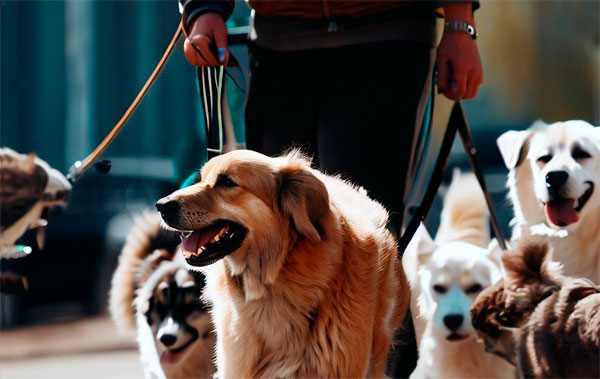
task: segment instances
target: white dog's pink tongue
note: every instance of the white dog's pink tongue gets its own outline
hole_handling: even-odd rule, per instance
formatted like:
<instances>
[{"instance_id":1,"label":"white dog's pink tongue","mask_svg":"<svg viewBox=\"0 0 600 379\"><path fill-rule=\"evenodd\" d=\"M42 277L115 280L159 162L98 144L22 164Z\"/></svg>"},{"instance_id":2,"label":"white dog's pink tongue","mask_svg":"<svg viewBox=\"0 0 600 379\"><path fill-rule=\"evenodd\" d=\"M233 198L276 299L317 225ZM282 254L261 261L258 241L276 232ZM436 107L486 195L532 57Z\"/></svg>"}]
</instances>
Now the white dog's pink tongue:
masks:
<instances>
[{"instance_id":1,"label":"white dog's pink tongue","mask_svg":"<svg viewBox=\"0 0 600 379\"><path fill-rule=\"evenodd\" d=\"M545 205L545 211L548 221L552 224L556 226L566 226L574 223L578 221L578 215L574 208L574 200L569 199L567 200L551 201Z\"/></svg>"}]
</instances>

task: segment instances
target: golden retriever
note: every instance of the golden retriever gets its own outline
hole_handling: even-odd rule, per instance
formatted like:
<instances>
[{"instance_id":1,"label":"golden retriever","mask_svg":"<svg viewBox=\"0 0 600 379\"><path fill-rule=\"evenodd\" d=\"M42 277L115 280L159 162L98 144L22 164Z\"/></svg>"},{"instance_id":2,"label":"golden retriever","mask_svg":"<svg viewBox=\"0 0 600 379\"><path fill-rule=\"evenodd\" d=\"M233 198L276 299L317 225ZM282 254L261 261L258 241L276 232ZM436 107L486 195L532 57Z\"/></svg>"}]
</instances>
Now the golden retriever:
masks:
<instances>
[{"instance_id":1,"label":"golden retriever","mask_svg":"<svg viewBox=\"0 0 600 379\"><path fill-rule=\"evenodd\" d=\"M271 158L255 152L240 150L212 158L202 169L197 183L159 200L157 206L167 226L182 232L184 254L188 264L197 269L202 266L207 279L205 296L212 304L212 314L217 333L217 368L219 377L348 377L383 376L392 339L408 307L409 289L397 253L395 238L386 228L388 214L382 206L368 197L365 191L338 178L326 175L310 167L310 161L295 151L281 157Z\"/></svg>"}]
</instances>

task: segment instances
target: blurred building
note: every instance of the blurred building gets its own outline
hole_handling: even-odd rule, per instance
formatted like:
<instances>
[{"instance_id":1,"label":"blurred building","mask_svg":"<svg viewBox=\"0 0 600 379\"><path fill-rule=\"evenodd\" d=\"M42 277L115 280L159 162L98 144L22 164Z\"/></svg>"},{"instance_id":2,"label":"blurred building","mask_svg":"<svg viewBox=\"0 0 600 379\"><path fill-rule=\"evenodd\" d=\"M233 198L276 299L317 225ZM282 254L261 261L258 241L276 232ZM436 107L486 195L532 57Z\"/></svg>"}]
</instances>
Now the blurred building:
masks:
<instances>
[{"instance_id":1,"label":"blurred building","mask_svg":"<svg viewBox=\"0 0 600 379\"><path fill-rule=\"evenodd\" d=\"M1 113L0 144L22 152L34 151L53 166L64 171L76 160L84 157L105 136L129 105L153 69L176 29L179 19L176 1L24 1L4 0L1 7ZM203 137L203 127L194 69L187 64L179 46L152 89L119 137L105 155L113 161L113 171L107 176L91 173L76 184L71 207L51 215L46 251L14 262L2 262L2 267L30 276L30 291L24 296L2 296L1 319L3 327L68 319L105 312L109 281L121 244L135 213L152 207L156 199L174 189L202 160L198 147ZM596 1L484 1L477 12L478 40L485 72L484 84L477 99L465 103L483 164L493 180L494 195L499 204L503 201L502 183L505 173L494 140L505 129L524 129L537 118L550 121L580 118L598 124L600 119L599 94L600 3ZM247 21L248 9L241 1L233 18L238 25ZM466 166L458 146L452 164ZM511 214L505 206L501 212L505 220ZM33 244L32 236L26 236L24 242ZM393 62L381 70L394 70Z\"/></svg>"}]
</instances>

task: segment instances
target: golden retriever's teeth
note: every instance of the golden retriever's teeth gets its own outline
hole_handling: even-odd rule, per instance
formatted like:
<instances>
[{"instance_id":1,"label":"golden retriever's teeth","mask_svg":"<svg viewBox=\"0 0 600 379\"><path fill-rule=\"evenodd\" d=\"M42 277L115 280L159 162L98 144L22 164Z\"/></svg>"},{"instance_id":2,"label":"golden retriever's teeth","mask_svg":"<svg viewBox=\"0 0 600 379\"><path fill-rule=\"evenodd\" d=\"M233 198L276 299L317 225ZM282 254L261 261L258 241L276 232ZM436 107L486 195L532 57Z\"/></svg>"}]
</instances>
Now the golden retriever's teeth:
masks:
<instances>
[{"instance_id":1,"label":"golden retriever's teeth","mask_svg":"<svg viewBox=\"0 0 600 379\"><path fill-rule=\"evenodd\" d=\"M229 230L229 226L226 226L224 227L219 231L218 236L221 237Z\"/></svg>"}]
</instances>

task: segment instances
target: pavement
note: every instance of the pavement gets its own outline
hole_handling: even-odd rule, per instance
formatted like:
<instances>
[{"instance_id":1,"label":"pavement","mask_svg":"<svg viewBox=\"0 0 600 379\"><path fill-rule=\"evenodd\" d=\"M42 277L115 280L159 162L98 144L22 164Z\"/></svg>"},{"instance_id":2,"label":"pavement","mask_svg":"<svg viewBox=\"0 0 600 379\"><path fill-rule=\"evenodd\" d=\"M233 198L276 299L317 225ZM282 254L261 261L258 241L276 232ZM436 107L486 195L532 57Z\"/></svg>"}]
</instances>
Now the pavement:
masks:
<instances>
[{"instance_id":1,"label":"pavement","mask_svg":"<svg viewBox=\"0 0 600 379\"><path fill-rule=\"evenodd\" d=\"M143 378L143 373L133 332L125 335L119 334L110 319L104 316L63 323L32 326L0 331L0 379L32 378L39 379L53 378L70 379Z\"/></svg>"}]
</instances>

